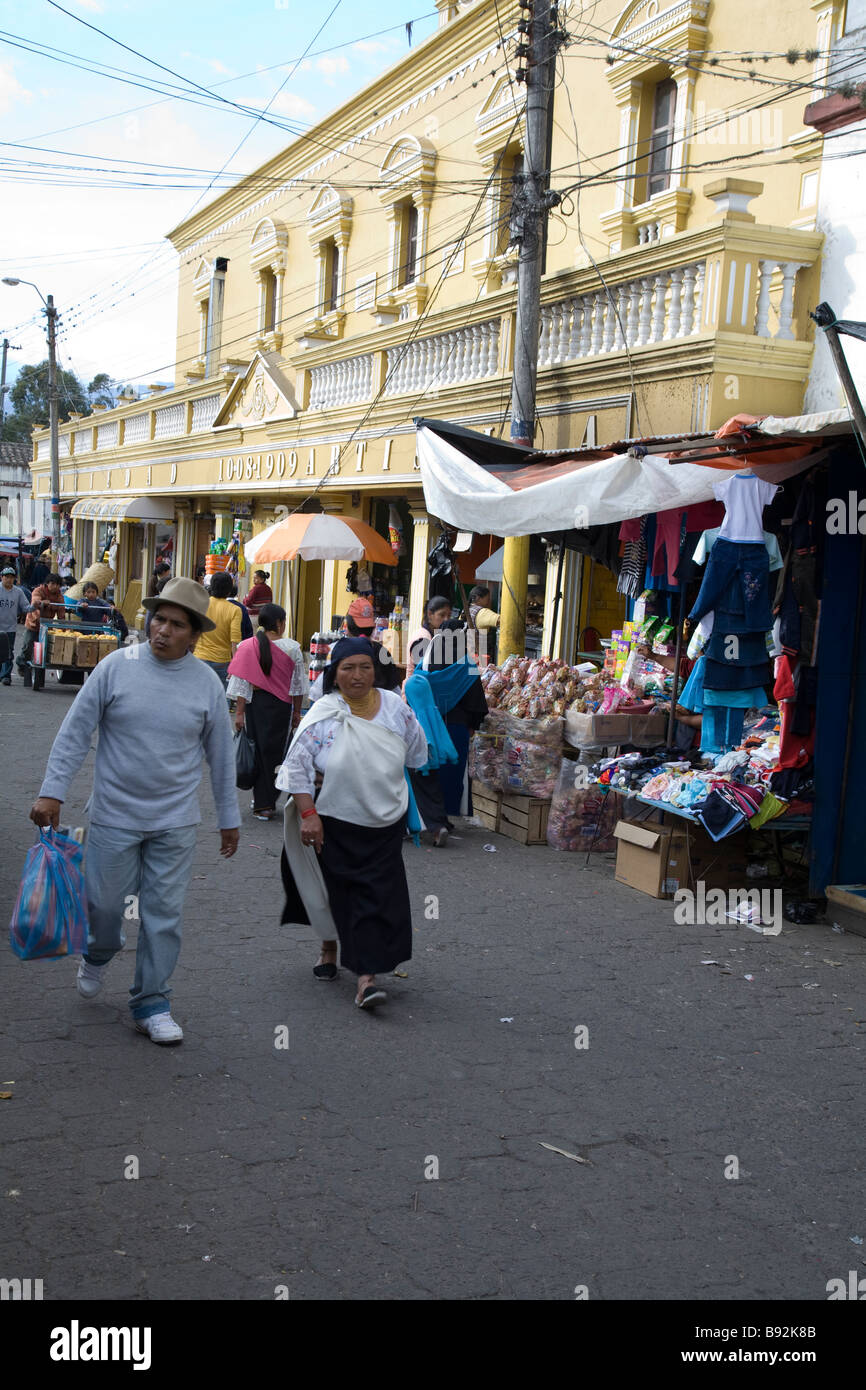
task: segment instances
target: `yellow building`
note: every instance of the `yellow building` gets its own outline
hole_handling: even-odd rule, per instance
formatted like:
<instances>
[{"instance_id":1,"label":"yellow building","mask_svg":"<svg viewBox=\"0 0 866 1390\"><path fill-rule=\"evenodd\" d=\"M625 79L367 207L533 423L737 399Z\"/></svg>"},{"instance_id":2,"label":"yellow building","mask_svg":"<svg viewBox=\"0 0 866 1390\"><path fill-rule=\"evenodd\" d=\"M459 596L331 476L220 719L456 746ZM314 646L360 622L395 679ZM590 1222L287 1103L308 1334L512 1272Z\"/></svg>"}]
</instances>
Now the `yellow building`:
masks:
<instances>
[{"instance_id":1,"label":"yellow building","mask_svg":"<svg viewBox=\"0 0 866 1390\"><path fill-rule=\"evenodd\" d=\"M386 533L389 516L402 522L407 554L396 572L373 575L381 606L402 592L416 625L427 586L427 553L438 532L425 511L414 445L414 417L432 415L505 436L514 336L516 260L508 245L512 188L522 171L524 85L519 81L520 4L438 0L438 32L268 163L199 210L169 234L179 259L176 386L61 427L61 496L72 511L79 574L116 530L118 593L147 578L157 548L173 539L175 572L192 574L213 536L255 532L298 505L362 517ZM811 361L821 239L814 229L822 137L801 119L826 66L826 50L844 26L844 2L776 0L760 8L741 0L634 0L626 5L563 6L560 20L569 38L557 61L550 182L564 197L551 217L543 281L536 440L544 449L714 428L734 413L798 412ZM271 582L303 642L348 606L345 564L276 565ZM550 632L551 602L546 603L543 648L569 654L585 622L609 631L621 610L608 570L578 585L581 557L569 555L561 630ZM48 433L34 435L35 495L49 495ZM525 556L522 573L549 596L553 581L536 549ZM466 578L500 541L488 538L474 542Z\"/></svg>"}]
</instances>

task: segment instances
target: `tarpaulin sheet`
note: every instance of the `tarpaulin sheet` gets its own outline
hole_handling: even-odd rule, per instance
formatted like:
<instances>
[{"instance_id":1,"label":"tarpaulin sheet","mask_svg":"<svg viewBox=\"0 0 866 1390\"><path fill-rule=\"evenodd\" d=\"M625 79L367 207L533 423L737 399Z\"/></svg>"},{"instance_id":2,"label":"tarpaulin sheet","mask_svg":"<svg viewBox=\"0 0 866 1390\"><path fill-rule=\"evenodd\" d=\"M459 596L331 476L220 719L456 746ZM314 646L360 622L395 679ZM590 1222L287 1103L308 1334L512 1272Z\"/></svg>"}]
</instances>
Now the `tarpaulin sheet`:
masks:
<instances>
[{"instance_id":1,"label":"tarpaulin sheet","mask_svg":"<svg viewBox=\"0 0 866 1390\"><path fill-rule=\"evenodd\" d=\"M719 467L674 461L657 454L638 458L626 453L596 460L563 460L560 455L554 463L529 464L507 480L474 462L451 441L426 424L418 426L417 447L426 506L431 515L462 529L505 537L598 526L712 500L714 485L720 481ZM811 465L809 459L761 468L760 475L775 483Z\"/></svg>"}]
</instances>

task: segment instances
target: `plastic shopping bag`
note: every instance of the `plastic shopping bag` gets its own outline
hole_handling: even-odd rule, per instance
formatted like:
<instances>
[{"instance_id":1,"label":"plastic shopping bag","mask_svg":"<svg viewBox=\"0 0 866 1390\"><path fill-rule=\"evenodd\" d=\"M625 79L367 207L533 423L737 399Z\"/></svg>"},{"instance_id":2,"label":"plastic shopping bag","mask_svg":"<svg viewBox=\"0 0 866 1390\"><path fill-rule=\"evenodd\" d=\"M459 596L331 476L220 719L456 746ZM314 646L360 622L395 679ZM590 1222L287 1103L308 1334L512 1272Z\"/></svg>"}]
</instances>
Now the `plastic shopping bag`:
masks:
<instances>
[{"instance_id":1,"label":"plastic shopping bag","mask_svg":"<svg viewBox=\"0 0 866 1390\"><path fill-rule=\"evenodd\" d=\"M88 932L88 911L83 872L83 847L76 841L50 828L40 830L40 840L28 853L10 925L10 944L17 957L27 960L64 957L85 952Z\"/></svg>"},{"instance_id":2,"label":"plastic shopping bag","mask_svg":"<svg viewBox=\"0 0 866 1390\"><path fill-rule=\"evenodd\" d=\"M256 746L253 740L247 733L245 729L241 729L235 732L236 786L243 790L250 790L254 785L258 771L258 758Z\"/></svg>"}]
</instances>

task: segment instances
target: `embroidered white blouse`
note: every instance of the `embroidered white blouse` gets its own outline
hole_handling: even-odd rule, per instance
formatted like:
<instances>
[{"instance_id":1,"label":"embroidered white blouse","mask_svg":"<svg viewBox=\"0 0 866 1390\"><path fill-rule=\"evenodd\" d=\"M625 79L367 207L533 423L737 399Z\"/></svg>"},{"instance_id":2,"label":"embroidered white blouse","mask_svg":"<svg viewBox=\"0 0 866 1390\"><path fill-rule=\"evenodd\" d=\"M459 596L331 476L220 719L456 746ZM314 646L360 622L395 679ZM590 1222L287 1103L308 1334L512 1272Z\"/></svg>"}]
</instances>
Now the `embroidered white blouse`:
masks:
<instances>
[{"instance_id":1,"label":"embroidered white blouse","mask_svg":"<svg viewBox=\"0 0 866 1390\"><path fill-rule=\"evenodd\" d=\"M309 682L305 669L302 649L296 641L286 636L277 640L274 644L282 649L294 661L294 669L290 689L291 695L304 697L308 694ZM242 698L249 702L253 696L254 688L251 683L237 676L229 675L225 694L231 699Z\"/></svg>"},{"instance_id":2,"label":"embroidered white blouse","mask_svg":"<svg viewBox=\"0 0 866 1390\"><path fill-rule=\"evenodd\" d=\"M314 794L316 773L324 773L327 766L329 753L340 722L334 719L323 719L294 737L286 760L276 771L276 787L287 792ZM383 725L403 738L406 745L405 763L409 767L421 767L427 762L428 752L426 736L414 713L397 693L381 689L380 694L380 708L370 723ZM341 701L345 705L338 691L334 691Z\"/></svg>"}]
</instances>

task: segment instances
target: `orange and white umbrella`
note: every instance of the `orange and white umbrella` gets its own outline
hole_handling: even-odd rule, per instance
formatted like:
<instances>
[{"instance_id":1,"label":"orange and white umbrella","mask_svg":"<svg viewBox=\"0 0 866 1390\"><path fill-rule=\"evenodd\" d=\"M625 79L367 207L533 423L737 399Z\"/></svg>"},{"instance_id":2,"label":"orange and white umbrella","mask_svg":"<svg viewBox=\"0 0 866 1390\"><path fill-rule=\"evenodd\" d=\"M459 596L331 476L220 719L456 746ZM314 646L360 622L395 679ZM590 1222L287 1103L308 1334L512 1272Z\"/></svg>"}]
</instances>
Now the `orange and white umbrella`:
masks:
<instances>
[{"instance_id":1,"label":"orange and white umbrella","mask_svg":"<svg viewBox=\"0 0 866 1390\"><path fill-rule=\"evenodd\" d=\"M336 560L357 561L364 559L372 563L396 566L398 562L388 542L368 524L354 518L325 514L296 513L268 527L244 546L245 560L254 564L287 561L299 557L305 560Z\"/></svg>"}]
</instances>

